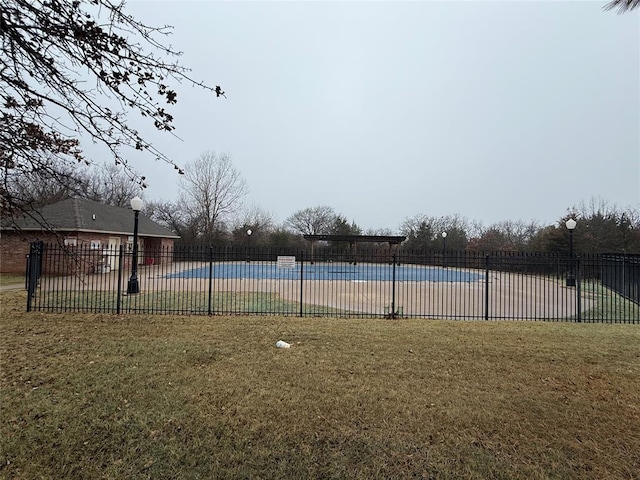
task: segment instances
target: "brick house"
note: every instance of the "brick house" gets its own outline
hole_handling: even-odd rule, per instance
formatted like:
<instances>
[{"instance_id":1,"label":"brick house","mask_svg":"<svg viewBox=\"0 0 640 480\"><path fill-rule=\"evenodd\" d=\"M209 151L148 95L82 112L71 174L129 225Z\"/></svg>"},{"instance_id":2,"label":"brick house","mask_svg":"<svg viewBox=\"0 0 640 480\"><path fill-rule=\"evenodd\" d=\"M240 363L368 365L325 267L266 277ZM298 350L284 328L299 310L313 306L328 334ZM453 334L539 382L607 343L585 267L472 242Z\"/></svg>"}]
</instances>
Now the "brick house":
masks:
<instances>
[{"instance_id":1,"label":"brick house","mask_svg":"<svg viewBox=\"0 0 640 480\"><path fill-rule=\"evenodd\" d=\"M84 199L66 199L13 219L11 225L5 218L0 225L0 273L24 273L26 266L26 257L29 252L31 242L41 241L47 244L58 245L72 257L74 252L90 252L93 260L86 268L88 274L99 265L114 270L118 268L118 258L117 254L122 244L125 252L131 252L133 245L134 214L131 209L115 207ZM165 253L172 250L175 239L180 237L140 213L138 235L139 264L157 264L171 257ZM126 263L130 264L130 255L126 255ZM50 270L57 269L50 264ZM44 273L57 273L52 271Z\"/></svg>"}]
</instances>

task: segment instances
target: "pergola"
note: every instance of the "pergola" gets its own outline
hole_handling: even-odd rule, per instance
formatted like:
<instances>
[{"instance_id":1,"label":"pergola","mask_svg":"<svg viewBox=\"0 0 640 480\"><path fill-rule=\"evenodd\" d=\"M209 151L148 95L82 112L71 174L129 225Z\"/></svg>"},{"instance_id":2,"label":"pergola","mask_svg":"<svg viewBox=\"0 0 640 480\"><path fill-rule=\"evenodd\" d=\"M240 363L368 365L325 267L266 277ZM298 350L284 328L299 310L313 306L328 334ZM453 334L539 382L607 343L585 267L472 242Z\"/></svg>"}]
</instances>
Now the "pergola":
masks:
<instances>
[{"instance_id":1,"label":"pergola","mask_svg":"<svg viewBox=\"0 0 640 480\"><path fill-rule=\"evenodd\" d=\"M307 234L302 237L311 243L311 260L313 263L314 253L314 245L316 241L350 242L350 254L355 262L357 251L357 243L388 243L391 249L395 248L397 250L399 244L405 241L407 237L403 236L373 235L342 235L320 234L315 235Z\"/></svg>"}]
</instances>

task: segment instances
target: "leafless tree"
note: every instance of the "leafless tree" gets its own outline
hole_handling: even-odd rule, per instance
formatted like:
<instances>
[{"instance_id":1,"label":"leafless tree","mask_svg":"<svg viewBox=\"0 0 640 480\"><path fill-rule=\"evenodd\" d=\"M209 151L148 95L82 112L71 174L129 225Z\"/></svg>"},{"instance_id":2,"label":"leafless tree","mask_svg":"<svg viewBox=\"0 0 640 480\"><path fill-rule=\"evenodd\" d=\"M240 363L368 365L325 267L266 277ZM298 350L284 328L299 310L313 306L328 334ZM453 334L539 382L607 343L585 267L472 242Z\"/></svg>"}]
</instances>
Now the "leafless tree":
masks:
<instances>
[{"instance_id":1,"label":"leafless tree","mask_svg":"<svg viewBox=\"0 0 640 480\"><path fill-rule=\"evenodd\" d=\"M128 207L131 198L142 195L142 190L139 184L131 179L122 169L114 164L97 164L90 169L82 165L66 165L62 164L45 169L34 170L20 175L13 175L8 178L4 186L16 205L23 211L33 210L69 198L85 198L110 205L122 207ZM51 160L52 164L56 162L55 158Z\"/></svg>"},{"instance_id":2,"label":"leafless tree","mask_svg":"<svg viewBox=\"0 0 640 480\"><path fill-rule=\"evenodd\" d=\"M248 188L239 171L233 166L230 155L225 153L206 152L185 167L185 173L180 182L181 191L179 203L181 207L191 219L198 219L200 235L206 238L212 238L219 227L219 223L227 218L241 207L243 199L248 192Z\"/></svg>"},{"instance_id":3,"label":"leafless tree","mask_svg":"<svg viewBox=\"0 0 640 480\"><path fill-rule=\"evenodd\" d=\"M20 210L25 211L34 210L46 205L51 204L69 198L81 196L85 188L84 177L80 169L73 165L54 165L57 159L42 157L42 168L18 175L10 175L2 178L3 195L9 196L12 200L13 205Z\"/></svg>"},{"instance_id":4,"label":"leafless tree","mask_svg":"<svg viewBox=\"0 0 640 480\"><path fill-rule=\"evenodd\" d=\"M257 205L251 205L243 209L231 226L233 230L247 228L251 228L254 233L261 231L268 233L274 229L274 219L272 214L266 211Z\"/></svg>"},{"instance_id":5,"label":"leafless tree","mask_svg":"<svg viewBox=\"0 0 640 480\"><path fill-rule=\"evenodd\" d=\"M275 228L272 214L267 212L257 205L253 205L243 209L231 226L231 234L230 238L234 245L248 245L255 246L264 245ZM251 230L250 236L246 233Z\"/></svg>"},{"instance_id":6,"label":"leafless tree","mask_svg":"<svg viewBox=\"0 0 640 480\"><path fill-rule=\"evenodd\" d=\"M90 171L85 171L86 183L84 196L89 199L101 202L109 205L121 207L129 207L131 199L136 196L142 196L142 191L141 186L127 175L123 169L112 163L104 165L100 165L100 169L93 169Z\"/></svg>"},{"instance_id":7,"label":"leafless tree","mask_svg":"<svg viewBox=\"0 0 640 480\"><path fill-rule=\"evenodd\" d=\"M334 221L336 217L336 215L332 207L326 206L316 206L297 211L286 220L285 225L294 232L300 234L309 234L313 235L322 234L329 234Z\"/></svg>"},{"instance_id":8,"label":"leafless tree","mask_svg":"<svg viewBox=\"0 0 640 480\"><path fill-rule=\"evenodd\" d=\"M177 202L163 201L153 201L145 202L143 211L146 216L171 230L181 237L181 242L185 244L196 244L198 237L198 224L197 219L189 218Z\"/></svg>"},{"instance_id":9,"label":"leafless tree","mask_svg":"<svg viewBox=\"0 0 640 480\"><path fill-rule=\"evenodd\" d=\"M171 132L174 128L172 114L165 108L177 102L177 94L171 84L184 82L207 89L219 97L225 93L218 87L210 87L193 80L186 69L175 60L180 53L162 43L163 36L170 34L170 27L150 27L126 13L124 2L108 0L3 0L0 13L0 208L4 216L11 215L23 206L8 187L14 177L35 172L42 172L54 178L64 175L74 163L93 163L84 156L81 143L83 137L107 147L115 164L123 165L128 174L144 187L144 179L128 166L126 152L140 150L181 169L135 130L128 118L130 113L136 113L147 119L158 131Z\"/></svg>"}]
</instances>

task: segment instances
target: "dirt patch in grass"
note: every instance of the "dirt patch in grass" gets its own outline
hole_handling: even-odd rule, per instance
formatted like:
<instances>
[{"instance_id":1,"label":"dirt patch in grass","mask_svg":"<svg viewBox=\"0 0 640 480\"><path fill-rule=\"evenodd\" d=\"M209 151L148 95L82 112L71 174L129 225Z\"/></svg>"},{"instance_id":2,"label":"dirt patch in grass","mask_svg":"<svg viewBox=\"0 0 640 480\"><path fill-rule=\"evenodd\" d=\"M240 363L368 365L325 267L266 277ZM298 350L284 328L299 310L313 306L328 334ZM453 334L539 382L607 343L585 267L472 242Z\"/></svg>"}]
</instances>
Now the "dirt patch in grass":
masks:
<instances>
[{"instance_id":1,"label":"dirt patch in grass","mask_svg":"<svg viewBox=\"0 0 640 480\"><path fill-rule=\"evenodd\" d=\"M640 335L639 326L518 322L467 322L412 320L378 320L259 317L211 317L24 313L24 292L1 293L1 378L0 477L13 478L470 478L585 478L604 479L637 478L640 470ZM274 348L280 338L294 345L288 350Z\"/></svg>"}]
</instances>

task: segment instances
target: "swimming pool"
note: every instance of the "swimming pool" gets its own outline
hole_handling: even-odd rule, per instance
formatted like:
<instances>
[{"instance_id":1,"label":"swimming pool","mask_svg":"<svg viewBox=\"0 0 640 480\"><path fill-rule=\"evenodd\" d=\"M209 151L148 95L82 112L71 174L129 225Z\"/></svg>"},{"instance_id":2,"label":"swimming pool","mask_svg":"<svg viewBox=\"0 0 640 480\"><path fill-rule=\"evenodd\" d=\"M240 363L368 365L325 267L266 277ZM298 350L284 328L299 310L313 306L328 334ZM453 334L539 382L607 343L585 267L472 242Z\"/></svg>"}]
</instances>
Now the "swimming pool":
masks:
<instances>
[{"instance_id":1,"label":"swimming pool","mask_svg":"<svg viewBox=\"0 0 640 480\"><path fill-rule=\"evenodd\" d=\"M389 264L373 264L319 263L313 264L305 263L302 269L302 279L307 280L334 280L357 281L391 281L393 277L393 266ZM297 262L294 268L286 268L278 267L276 263L250 262L226 262L212 264L211 275L213 279L235 279L239 278L258 279L297 280L301 279L301 266ZM428 266L406 265L395 265L395 281L432 282L474 282L484 279L484 274L447 268ZM202 267L189 269L167 275L165 278L209 278L211 268L207 265Z\"/></svg>"}]
</instances>

